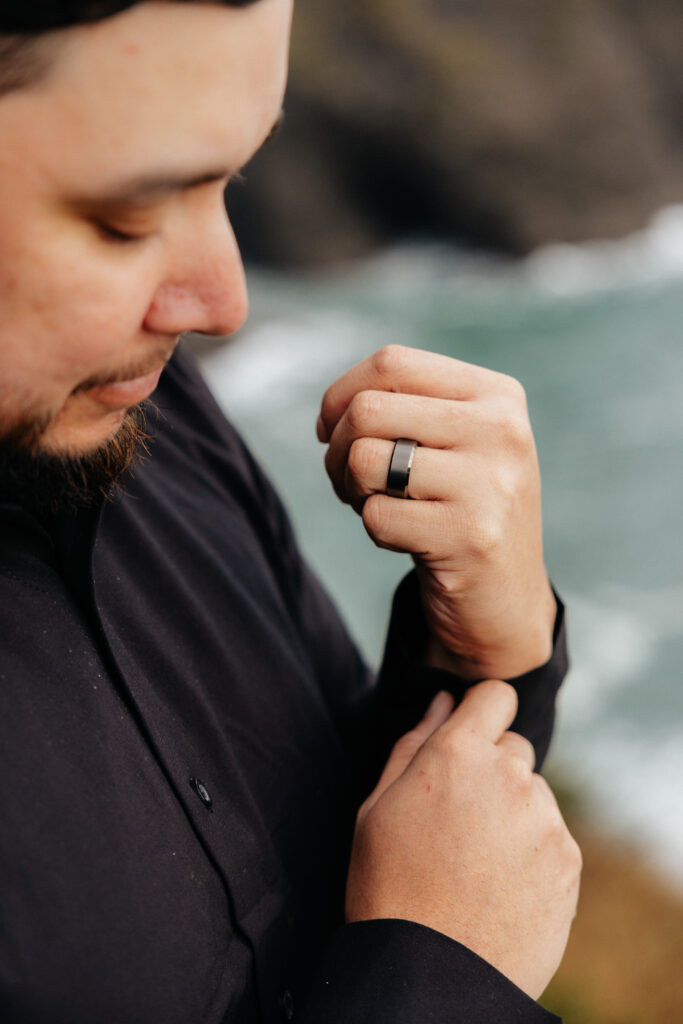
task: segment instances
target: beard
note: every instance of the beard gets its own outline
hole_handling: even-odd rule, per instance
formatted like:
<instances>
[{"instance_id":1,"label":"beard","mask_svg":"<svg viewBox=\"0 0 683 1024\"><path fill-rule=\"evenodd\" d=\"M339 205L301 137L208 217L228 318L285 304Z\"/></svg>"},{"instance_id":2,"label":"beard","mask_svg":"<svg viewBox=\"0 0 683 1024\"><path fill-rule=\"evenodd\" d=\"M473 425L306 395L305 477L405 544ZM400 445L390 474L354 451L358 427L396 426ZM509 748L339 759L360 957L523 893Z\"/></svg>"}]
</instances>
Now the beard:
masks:
<instances>
[{"instance_id":1,"label":"beard","mask_svg":"<svg viewBox=\"0 0 683 1024\"><path fill-rule=\"evenodd\" d=\"M125 479L148 451L149 438L145 428L144 404L129 409L115 434L91 452L76 456L45 451L40 448L40 440L50 420L32 420L17 427L0 439L0 500L17 504L40 517L48 517L63 512L96 506L103 500L112 500Z\"/></svg>"}]
</instances>

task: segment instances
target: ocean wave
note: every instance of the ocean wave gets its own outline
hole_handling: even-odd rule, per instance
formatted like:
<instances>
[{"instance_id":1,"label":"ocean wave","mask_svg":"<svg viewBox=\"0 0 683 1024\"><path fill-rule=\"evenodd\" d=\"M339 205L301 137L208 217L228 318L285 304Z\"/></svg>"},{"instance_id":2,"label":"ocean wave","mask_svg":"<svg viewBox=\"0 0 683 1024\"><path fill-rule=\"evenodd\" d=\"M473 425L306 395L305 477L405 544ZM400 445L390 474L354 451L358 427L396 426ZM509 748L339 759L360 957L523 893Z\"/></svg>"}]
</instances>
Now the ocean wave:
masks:
<instances>
[{"instance_id":1,"label":"ocean wave","mask_svg":"<svg viewBox=\"0 0 683 1024\"><path fill-rule=\"evenodd\" d=\"M630 608L592 596L569 593L564 596L570 612L571 639L575 653L571 676L560 697L563 725L577 733L588 724L597 720L611 703L615 692L640 683L653 659L653 653L661 636L659 628L645 619L641 608Z\"/></svg>"},{"instance_id":2,"label":"ocean wave","mask_svg":"<svg viewBox=\"0 0 683 1024\"><path fill-rule=\"evenodd\" d=\"M522 264L522 272L534 286L540 290L556 296L574 296L641 285L646 285L683 278L683 205L675 205L660 210L643 230L618 240L596 240L578 244L558 244L545 246L532 253Z\"/></svg>"},{"instance_id":3,"label":"ocean wave","mask_svg":"<svg viewBox=\"0 0 683 1024\"><path fill-rule=\"evenodd\" d=\"M299 309L274 320L257 321L227 345L210 349L202 357L204 371L217 397L235 413L264 413L270 419L284 409L291 411L295 394L301 398L314 389L317 399L321 397L321 381L329 383L356 359L361 359L374 343L368 338L368 326L364 320L348 312L330 311L306 314L304 310ZM377 336L376 346L382 343Z\"/></svg>"}]
</instances>

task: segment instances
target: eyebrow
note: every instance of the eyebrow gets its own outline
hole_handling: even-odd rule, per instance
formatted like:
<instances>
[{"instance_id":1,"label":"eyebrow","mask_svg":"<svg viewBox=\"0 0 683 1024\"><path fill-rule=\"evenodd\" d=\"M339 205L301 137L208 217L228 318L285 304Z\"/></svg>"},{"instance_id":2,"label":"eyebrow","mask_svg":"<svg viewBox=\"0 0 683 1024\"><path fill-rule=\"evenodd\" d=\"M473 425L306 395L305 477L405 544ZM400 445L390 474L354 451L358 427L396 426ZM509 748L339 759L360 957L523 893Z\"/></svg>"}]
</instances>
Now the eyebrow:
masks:
<instances>
[{"instance_id":1,"label":"eyebrow","mask_svg":"<svg viewBox=\"0 0 683 1024\"><path fill-rule=\"evenodd\" d=\"M89 201L104 205L131 204L142 204L165 198L175 193L189 190L208 183L239 178L240 172L218 168L198 173L182 174L155 173L140 175L107 187L106 191L93 196ZM278 134L285 112L281 110L259 149L260 150Z\"/></svg>"}]
</instances>

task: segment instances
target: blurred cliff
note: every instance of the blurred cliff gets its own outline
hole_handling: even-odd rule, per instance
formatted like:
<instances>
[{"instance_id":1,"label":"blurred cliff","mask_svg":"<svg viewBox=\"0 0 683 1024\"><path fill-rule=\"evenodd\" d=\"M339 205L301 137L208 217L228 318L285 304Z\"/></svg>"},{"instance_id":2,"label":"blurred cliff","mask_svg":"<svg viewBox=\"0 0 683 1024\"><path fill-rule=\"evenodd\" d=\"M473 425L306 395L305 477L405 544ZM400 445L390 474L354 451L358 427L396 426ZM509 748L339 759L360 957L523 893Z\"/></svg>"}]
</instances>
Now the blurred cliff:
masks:
<instances>
[{"instance_id":1,"label":"blurred cliff","mask_svg":"<svg viewBox=\"0 0 683 1024\"><path fill-rule=\"evenodd\" d=\"M247 259L280 265L319 265L363 255L375 247L408 236L433 237L519 254L547 242L623 235L642 226L656 207L683 200L683 3L670 0L297 0L285 125L279 137L248 167L246 187L233 186L227 205Z\"/></svg>"}]
</instances>

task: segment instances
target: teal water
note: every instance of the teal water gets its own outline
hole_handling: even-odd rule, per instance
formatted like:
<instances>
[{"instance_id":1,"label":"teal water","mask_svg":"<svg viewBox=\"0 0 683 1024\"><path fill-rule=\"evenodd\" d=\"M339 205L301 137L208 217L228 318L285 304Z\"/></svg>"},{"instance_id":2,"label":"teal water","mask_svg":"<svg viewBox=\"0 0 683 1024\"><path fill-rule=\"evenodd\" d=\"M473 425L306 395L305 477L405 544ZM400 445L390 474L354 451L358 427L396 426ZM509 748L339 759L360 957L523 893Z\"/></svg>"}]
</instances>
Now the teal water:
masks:
<instances>
[{"instance_id":1,"label":"teal water","mask_svg":"<svg viewBox=\"0 0 683 1024\"><path fill-rule=\"evenodd\" d=\"M430 349L511 373L526 387L543 473L546 553L550 574L568 602L574 668L565 686L553 759L588 793L595 815L645 850L670 876L683 884L683 544L678 533L683 511L683 338L683 215L671 210L649 231L618 244L549 249L521 262L495 262L447 250L424 247L393 251L346 272L298 277L251 275L252 315L248 327L230 344L205 350L201 360L212 389L276 481L295 523L303 548L336 599L365 654L375 664L379 659L391 591L410 564L408 558L374 549L354 512L338 503L325 476L315 426L323 389L349 366L389 341Z\"/></svg>"}]
</instances>

